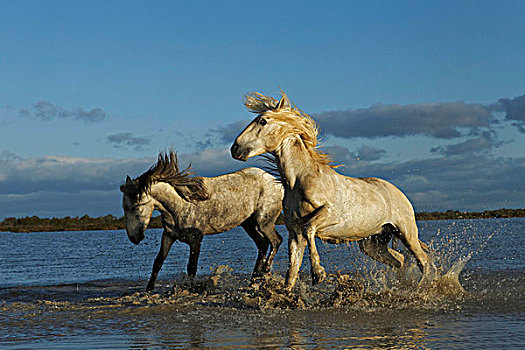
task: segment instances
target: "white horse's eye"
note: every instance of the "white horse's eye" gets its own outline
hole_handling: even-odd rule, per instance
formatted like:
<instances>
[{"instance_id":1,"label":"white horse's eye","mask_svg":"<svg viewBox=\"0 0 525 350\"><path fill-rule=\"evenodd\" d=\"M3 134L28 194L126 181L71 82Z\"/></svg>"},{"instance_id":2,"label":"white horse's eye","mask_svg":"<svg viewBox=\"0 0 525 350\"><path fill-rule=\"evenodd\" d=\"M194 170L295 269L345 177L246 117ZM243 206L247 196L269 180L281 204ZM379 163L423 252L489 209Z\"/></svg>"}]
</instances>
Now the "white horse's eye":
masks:
<instances>
[{"instance_id":1,"label":"white horse's eye","mask_svg":"<svg viewBox=\"0 0 525 350\"><path fill-rule=\"evenodd\" d=\"M267 124L267 120L266 120L262 118L259 120L259 124L263 126Z\"/></svg>"}]
</instances>

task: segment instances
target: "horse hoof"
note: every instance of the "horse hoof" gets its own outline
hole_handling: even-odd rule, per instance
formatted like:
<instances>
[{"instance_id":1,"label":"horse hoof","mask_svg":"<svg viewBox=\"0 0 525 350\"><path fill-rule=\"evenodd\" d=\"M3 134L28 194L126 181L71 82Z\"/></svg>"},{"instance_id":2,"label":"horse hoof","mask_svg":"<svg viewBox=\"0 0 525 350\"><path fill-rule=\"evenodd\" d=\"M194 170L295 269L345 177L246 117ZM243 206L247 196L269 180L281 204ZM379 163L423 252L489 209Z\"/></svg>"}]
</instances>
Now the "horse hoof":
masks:
<instances>
[{"instance_id":1,"label":"horse hoof","mask_svg":"<svg viewBox=\"0 0 525 350\"><path fill-rule=\"evenodd\" d=\"M253 273L251 277L251 281L254 281L260 279L264 276L262 273L258 272L257 273Z\"/></svg>"},{"instance_id":2,"label":"horse hoof","mask_svg":"<svg viewBox=\"0 0 525 350\"><path fill-rule=\"evenodd\" d=\"M312 285L316 285L320 283L325 279L327 275L324 268L322 266L321 268L314 271L313 269L312 272Z\"/></svg>"},{"instance_id":3,"label":"horse hoof","mask_svg":"<svg viewBox=\"0 0 525 350\"><path fill-rule=\"evenodd\" d=\"M424 270L423 276L422 277L419 283L419 287L423 287L423 288L431 286L432 282L436 279L437 272L435 266L432 265L434 264L429 264Z\"/></svg>"}]
</instances>

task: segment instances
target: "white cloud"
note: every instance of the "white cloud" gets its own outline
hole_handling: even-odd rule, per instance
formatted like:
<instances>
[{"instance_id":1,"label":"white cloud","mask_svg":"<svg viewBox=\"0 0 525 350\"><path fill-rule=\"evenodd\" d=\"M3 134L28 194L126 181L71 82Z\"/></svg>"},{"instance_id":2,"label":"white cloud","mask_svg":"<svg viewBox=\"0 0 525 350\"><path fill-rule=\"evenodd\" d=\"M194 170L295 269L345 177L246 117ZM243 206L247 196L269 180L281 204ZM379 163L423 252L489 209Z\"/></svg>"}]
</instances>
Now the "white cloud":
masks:
<instances>
[{"instance_id":1,"label":"white cloud","mask_svg":"<svg viewBox=\"0 0 525 350\"><path fill-rule=\"evenodd\" d=\"M367 108L354 110L331 111L315 114L314 117L321 127L322 132L331 135L344 138L362 137L367 138L375 138L392 136L401 137L417 135L423 135L437 138L448 139L456 138L462 135L462 129L472 132L481 128L488 128L491 121L495 118L487 107L477 104L468 104L461 101L449 103L435 103L404 105L389 105L377 104Z\"/></svg>"},{"instance_id":2,"label":"white cloud","mask_svg":"<svg viewBox=\"0 0 525 350\"><path fill-rule=\"evenodd\" d=\"M473 153L477 153L489 150L495 147L498 147L501 143L495 141L492 135L488 132L483 132L480 136L455 144L448 145L444 147L436 147L431 149L431 153L438 153L449 156Z\"/></svg>"},{"instance_id":3,"label":"white cloud","mask_svg":"<svg viewBox=\"0 0 525 350\"><path fill-rule=\"evenodd\" d=\"M121 197L119 187L125 180L125 176L137 177L150 168L156 161L156 155L150 158L132 159L106 159L75 157L46 156L35 158L22 158L9 151L0 152L3 163L0 169L0 218L11 216L42 215L46 216L97 215L104 215L108 213L120 213ZM200 176L213 176L233 171L248 165L231 159L228 149L207 149L197 153L179 155L181 167L186 167L190 162ZM254 160L248 164L255 164Z\"/></svg>"},{"instance_id":4,"label":"white cloud","mask_svg":"<svg viewBox=\"0 0 525 350\"><path fill-rule=\"evenodd\" d=\"M20 114L25 117L34 117L46 121L60 118L65 119L70 119L83 121L87 123L94 123L102 121L107 117L105 111L98 107L90 110L85 110L81 108L65 109L55 105L48 101L41 100L29 108L24 108L20 110Z\"/></svg>"},{"instance_id":5,"label":"white cloud","mask_svg":"<svg viewBox=\"0 0 525 350\"><path fill-rule=\"evenodd\" d=\"M505 119L508 120L513 121L512 125L518 128L519 132L525 133L525 94L512 99L506 98L499 99L497 103L491 106L494 110L498 111L505 112Z\"/></svg>"},{"instance_id":6,"label":"white cloud","mask_svg":"<svg viewBox=\"0 0 525 350\"><path fill-rule=\"evenodd\" d=\"M34 158L23 158L9 151L2 151L0 155L3 164L0 170L0 217L33 215L50 216L103 215L109 214L121 215L121 196L119 188L126 176L138 177L156 162L156 154L151 157L136 159L108 159L50 156ZM396 163L385 162L383 158L373 157L374 162L356 159L355 154L339 144L324 149L335 154L335 163L346 165L337 171L356 177L370 176L383 178L393 183L409 196L417 210L445 210L449 209L470 210L496 209L502 207L522 207L525 190L522 180L525 158L498 158L485 154L476 155L462 154ZM244 163L233 160L225 147L216 149L210 148L193 153L179 154L180 166L185 168L190 162L199 176L215 176L253 165L262 167L266 164L260 159ZM375 149L372 154L382 154L381 149Z\"/></svg>"},{"instance_id":7,"label":"white cloud","mask_svg":"<svg viewBox=\"0 0 525 350\"><path fill-rule=\"evenodd\" d=\"M125 132L123 133L119 133L110 135L106 137L106 142L113 144L113 147L118 148L123 148L131 145L134 149L140 149L144 146L150 144L150 139L146 137L141 137L133 136L133 134L129 132Z\"/></svg>"}]
</instances>

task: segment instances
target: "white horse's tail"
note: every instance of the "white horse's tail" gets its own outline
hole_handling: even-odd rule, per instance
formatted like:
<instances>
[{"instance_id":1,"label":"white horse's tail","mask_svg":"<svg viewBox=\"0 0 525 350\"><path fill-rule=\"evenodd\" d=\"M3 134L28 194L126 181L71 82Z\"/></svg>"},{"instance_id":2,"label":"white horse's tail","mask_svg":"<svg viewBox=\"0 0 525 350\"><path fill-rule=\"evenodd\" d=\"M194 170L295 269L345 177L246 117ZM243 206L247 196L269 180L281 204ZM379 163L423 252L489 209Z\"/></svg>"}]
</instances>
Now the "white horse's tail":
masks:
<instances>
[{"instance_id":1,"label":"white horse's tail","mask_svg":"<svg viewBox=\"0 0 525 350\"><path fill-rule=\"evenodd\" d=\"M422 241L418 239L419 243L421 247L426 253L430 253L432 250L429 246ZM392 249L397 249L398 247L399 238L394 236L392 239Z\"/></svg>"},{"instance_id":2,"label":"white horse's tail","mask_svg":"<svg viewBox=\"0 0 525 350\"><path fill-rule=\"evenodd\" d=\"M421 247L422 247L422 248L426 253L430 253L431 251L431 250L427 244L426 244L422 241L418 239Z\"/></svg>"}]
</instances>

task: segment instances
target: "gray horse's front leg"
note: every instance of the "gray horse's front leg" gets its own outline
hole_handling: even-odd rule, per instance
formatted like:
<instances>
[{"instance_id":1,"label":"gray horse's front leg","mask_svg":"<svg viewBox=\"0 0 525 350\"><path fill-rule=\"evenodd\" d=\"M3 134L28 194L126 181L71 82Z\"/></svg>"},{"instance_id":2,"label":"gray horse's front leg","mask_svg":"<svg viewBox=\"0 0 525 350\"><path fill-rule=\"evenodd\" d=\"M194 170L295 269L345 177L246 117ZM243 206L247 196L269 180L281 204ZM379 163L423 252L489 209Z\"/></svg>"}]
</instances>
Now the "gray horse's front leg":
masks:
<instances>
[{"instance_id":1,"label":"gray horse's front leg","mask_svg":"<svg viewBox=\"0 0 525 350\"><path fill-rule=\"evenodd\" d=\"M155 259L153 266L152 273L146 288L146 291L149 292L153 291L155 282L158 274L163 264L163 263L167 256L171 247L174 242L174 240L166 230L164 230L162 237L160 250Z\"/></svg>"}]
</instances>

